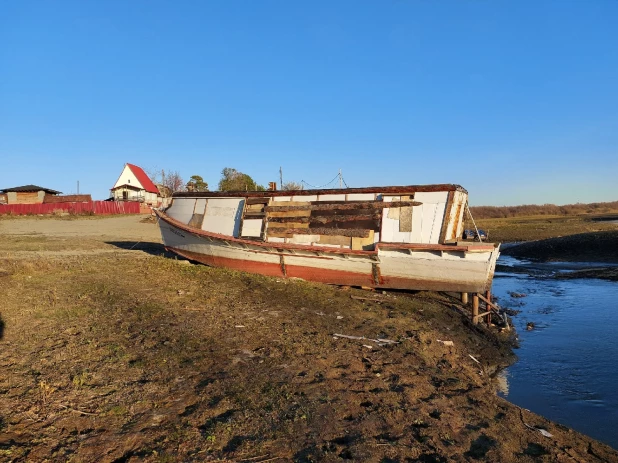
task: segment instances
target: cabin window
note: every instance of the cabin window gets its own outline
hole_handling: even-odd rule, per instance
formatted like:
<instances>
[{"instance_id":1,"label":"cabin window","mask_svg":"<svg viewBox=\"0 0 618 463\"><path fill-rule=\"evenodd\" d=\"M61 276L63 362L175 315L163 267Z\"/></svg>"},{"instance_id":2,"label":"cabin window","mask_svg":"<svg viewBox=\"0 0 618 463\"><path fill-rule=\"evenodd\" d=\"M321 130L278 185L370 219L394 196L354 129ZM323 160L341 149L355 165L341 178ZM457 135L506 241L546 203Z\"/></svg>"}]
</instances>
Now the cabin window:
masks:
<instances>
[{"instance_id":1,"label":"cabin window","mask_svg":"<svg viewBox=\"0 0 618 463\"><path fill-rule=\"evenodd\" d=\"M241 238L250 239L255 239L264 241L264 237L266 221L265 207L269 204L271 198L247 198L244 202L244 207L242 216L241 235L240 233Z\"/></svg>"}]
</instances>

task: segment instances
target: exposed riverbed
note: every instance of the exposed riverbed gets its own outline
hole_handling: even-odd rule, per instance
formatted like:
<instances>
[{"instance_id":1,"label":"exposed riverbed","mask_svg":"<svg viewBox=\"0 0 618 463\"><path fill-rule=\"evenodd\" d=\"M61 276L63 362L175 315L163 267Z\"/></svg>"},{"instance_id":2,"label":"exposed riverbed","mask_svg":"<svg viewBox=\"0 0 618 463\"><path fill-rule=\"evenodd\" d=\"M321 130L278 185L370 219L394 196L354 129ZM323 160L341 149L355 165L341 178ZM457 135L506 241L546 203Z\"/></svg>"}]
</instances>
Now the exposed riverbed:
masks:
<instances>
[{"instance_id":1,"label":"exposed riverbed","mask_svg":"<svg viewBox=\"0 0 618 463\"><path fill-rule=\"evenodd\" d=\"M513 318L520 341L520 348L516 352L520 360L504 372L507 385L502 395L514 403L618 448L618 396L615 385L618 378L616 362L618 358L618 313L617 309L618 283L596 279L554 279L555 272L574 270L573 265L581 269L587 264L532 264L503 255L493 286L493 291L502 306L522 311ZM531 330L527 330L529 322L535 324Z\"/></svg>"}]
</instances>

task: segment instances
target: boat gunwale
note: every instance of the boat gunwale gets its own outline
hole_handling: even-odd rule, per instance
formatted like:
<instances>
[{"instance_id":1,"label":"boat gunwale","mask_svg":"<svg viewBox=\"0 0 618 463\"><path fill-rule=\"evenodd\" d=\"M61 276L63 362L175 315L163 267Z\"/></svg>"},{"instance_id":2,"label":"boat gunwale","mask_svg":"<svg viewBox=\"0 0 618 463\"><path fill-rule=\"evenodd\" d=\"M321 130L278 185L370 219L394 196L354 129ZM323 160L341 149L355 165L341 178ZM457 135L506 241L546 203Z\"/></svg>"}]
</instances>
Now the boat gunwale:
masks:
<instances>
[{"instance_id":1,"label":"boat gunwale","mask_svg":"<svg viewBox=\"0 0 618 463\"><path fill-rule=\"evenodd\" d=\"M208 198L237 197L271 197L294 196L305 196L335 194L361 194L365 193L402 194L420 192L428 192L459 191L468 194L467 190L460 185L456 184L431 184L429 185L385 186L353 188L321 189L295 190L237 191L215 191L193 192L177 192L173 193L172 198Z\"/></svg>"},{"instance_id":2,"label":"boat gunwale","mask_svg":"<svg viewBox=\"0 0 618 463\"><path fill-rule=\"evenodd\" d=\"M159 219L164 221L173 226L193 235L244 245L281 250L302 251L352 255L374 257L378 255L380 249L393 250L401 249L402 250L435 251L466 252L485 251L492 252L496 250L494 244L462 246L461 245L439 244L407 243L399 243L381 242L375 243L375 249L370 251L309 245L291 243L269 242L249 240L211 232L194 228L172 218L163 212L154 210Z\"/></svg>"}]
</instances>

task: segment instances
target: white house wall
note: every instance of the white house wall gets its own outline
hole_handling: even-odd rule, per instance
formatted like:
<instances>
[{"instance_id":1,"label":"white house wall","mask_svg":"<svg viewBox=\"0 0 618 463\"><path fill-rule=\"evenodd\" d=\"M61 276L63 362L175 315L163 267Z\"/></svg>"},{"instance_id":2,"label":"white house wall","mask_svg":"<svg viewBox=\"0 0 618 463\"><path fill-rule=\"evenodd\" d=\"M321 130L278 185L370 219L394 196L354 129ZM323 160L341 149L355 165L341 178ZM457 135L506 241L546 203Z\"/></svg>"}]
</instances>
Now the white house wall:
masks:
<instances>
[{"instance_id":1,"label":"white house wall","mask_svg":"<svg viewBox=\"0 0 618 463\"><path fill-rule=\"evenodd\" d=\"M116 188L123 185L128 184L135 187L141 189L145 189L141 184L137 178L126 164L119 178L115 184L113 188Z\"/></svg>"}]
</instances>

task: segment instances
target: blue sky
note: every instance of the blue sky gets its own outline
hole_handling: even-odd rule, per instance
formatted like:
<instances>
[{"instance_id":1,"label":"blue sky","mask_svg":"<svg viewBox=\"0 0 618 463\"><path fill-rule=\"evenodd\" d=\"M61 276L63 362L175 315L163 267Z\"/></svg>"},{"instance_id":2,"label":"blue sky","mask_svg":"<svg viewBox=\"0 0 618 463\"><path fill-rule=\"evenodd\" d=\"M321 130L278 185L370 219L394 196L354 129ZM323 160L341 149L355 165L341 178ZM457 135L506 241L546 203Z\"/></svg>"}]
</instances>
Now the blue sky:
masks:
<instances>
[{"instance_id":1,"label":"blue sky","mask_svg":"<svg viewBox=\"0 0 618 463\"><path fill-rule=\"evenodd\" d=\"M498 1L494 0L215 1L18 1L0 2L0 188L32 183L74 194L79 179L81 192L103 200L127 161L149 169L177 170L185 179L198 173L215 189L223 167L233 167L252 176L259 184L277 180L282 166L285 180L305 181L318 186L330 181L340 169L349 186L442 183L459 183L469 190L472 205L559 204L618 200L618 2L613 0Z\"/></svg>"}]
</instances>

